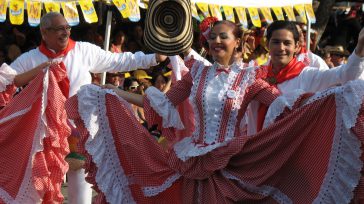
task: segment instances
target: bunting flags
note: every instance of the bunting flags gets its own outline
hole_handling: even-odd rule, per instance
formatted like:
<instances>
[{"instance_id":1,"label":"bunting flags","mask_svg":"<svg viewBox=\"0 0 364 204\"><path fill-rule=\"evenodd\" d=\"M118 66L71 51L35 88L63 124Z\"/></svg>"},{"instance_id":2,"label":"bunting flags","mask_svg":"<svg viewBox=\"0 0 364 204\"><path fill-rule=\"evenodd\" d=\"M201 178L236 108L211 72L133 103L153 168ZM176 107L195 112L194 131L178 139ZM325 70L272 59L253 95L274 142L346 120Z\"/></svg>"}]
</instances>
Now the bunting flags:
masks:
<instances>
[{"instance_id":1,"label":"bunting flags","mask_svg":"<svg viewBox=\"0 0 364 204\"><path fill-rule=\"evenodd\" d=\"M261 17L269 24L272 23L274 19L294 21L299 20L307 24L307 17L312 24L316 22L311 0L276 0L272 1L258 0L246 0L243 2L236 0L191 0L191 5L192 17L198 21L202 21L205 17L214 16L220 20L224 19L241 23L243 27L247 28L251 25L258 27L262 26ZM7 0L0 0L0 22L6 21L8 9L9 11L9 18L11 23L18 26L24 22L24 12L26 11L28 15L28 22L30 26L38 26L40 21L43 5L46 12L63 12L66 19L71 26L79 25L80 20L77 5L81 8L82 14L87 23L94 23L99 21L93 4L93 0ZM133 22L137 22L141 19L140 8L147 9L149 0L110 0L116 6L123 18L126 18ZM300 17L296 19L294 9Z\"/></svg>"}]
</instances>

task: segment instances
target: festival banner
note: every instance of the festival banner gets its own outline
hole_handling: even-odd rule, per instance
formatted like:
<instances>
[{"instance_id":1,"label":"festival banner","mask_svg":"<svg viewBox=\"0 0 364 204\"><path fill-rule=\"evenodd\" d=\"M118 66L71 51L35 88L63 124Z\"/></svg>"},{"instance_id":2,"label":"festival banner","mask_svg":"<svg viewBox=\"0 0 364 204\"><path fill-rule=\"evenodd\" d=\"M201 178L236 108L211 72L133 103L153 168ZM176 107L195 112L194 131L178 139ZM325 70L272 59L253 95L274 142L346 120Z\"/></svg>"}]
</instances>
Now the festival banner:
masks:
<instances>
[{"instance_id":1,"label":"festival banner","mask_svg":"<svg viewBox=\"0 0 364 204\"><path fill-rule=\"evenodd\" d=\"M40 1L27 1L27 8L28 18L28 22L30 26L35 27L39 25L40 23L40 19L41 15L42 5Z\"/></svg>"},{"instance_id":2,"label":"festival banner","mask_svg":"<svg viewBox=\"0 0 364 204\"><path fill-rule=\"evenodd\" d=\"M288 20L291 21L296 21L296 20L292 6L284 6L283 8L285 12L287 15Z\"/></svg>"},{"instance_id":3,"label":"festival banner","mask_svg":"<svg viewBox=\"0 0 364 204\"><path fill-rule=\"evenodd\" d=\"M262 7L261 9L260 7L260 10L267 23L270 24L273 22L273 17L272 17L270 8L266 7Z\"/></svg>"},{"instance_id":4,"label":"festival banner","mask_svg":"<svg viewBox=\"0 0 364 204\"><path fill-rule=\"evenodd\" d=\"M193 17L200 22L201 20L198 14L196 6L194 3L191 3L191 9L192 17Z\"/></svg>"},{"instance_id":5,"label":"festival banner","mask_svg":"<svg viewBox=\"0 0 364 204\"><path fill-rule=\"evenodd\" d=\"M203 3L196 3L197 7L199 8L202 13L204 17L204 18L209 17L211 16L209 12L208 5L209 4Z\"/></svg>"},{"instance_id":6,"label":"festival banner","mask_svg":"<svg viewBox=\"0 0 364 204\"><path fill-rule=\"evenodd\" d=\"M257 8L251 8L253 7L249 8L248 9L248 10L252 23L254 26L259 28L261 27L261 23L259 15L258 10Z\"/></svg>"},{"instance_id":7,"label":"festival banner","mask_svg":"<svg viewBox=\"0 0 364 204\"><path fill-rule=\"evenodd\" d=\"M112 0L112 1L117 8L121 14L123 18L127 18L131 16L131 13L128 5L125 0Z\"/></svg>"},{"instance_id":8,"label":"festival banner","mask_svg":"<svg viewBox=\"0 0 364 204\"><path fill-rule=\"evenodd\" d=\"M210 10L211 16L215 16L218 20L223 20L221 11L220 10L220 6L218 5L213 4L209 4L209 8Z\"/></svg>"},{"instance_id":9,"label":"festival banner","mask_svg":"<svg viewBox=\"0 0 364 204\"><path fill-rule=\"evenodd\" d=\"M6 0L0 0L0 22L4 22L6 20L7 8L7 4L8 4Z\"/></svg>"},{"instance_id":10,"label":"festival banner","mask_svg":"<svg viewBox=\"0 0 364 204\"><path fill-rule=\"evenodd\" d=\"M306 13L304 5L294 5L295 10L296 10L300 17L300 22L306 24L307 24L307 21L305 11ZM295 19L298 21L299 21L299 19Z\"/></svg>"},{"instance_id":11,"label":"festival banner","mask_svg":"<svg viewBox=\"0 0 364 204\"><path fill-rule=\"evenodd\" d=\"M285 20L283 12L281 7L272 7L272 9L275 15L278 20Z\"/></svg>"},{"instance_id":12,"label":"festival banner","mask_svg":"<svg viewBox=\"0 0 364 204\"><path fill-rule=\"evenodd\" d=\"M76 2L61 2L61 4L64 16L70 26L74 26L78 25L80 21L79 20L79 15L77 11Z\"/></svg>"},{"instance_id":13,"label":"festival banner","mask_svg":"<svg viewBox=\"0 0 364 204\"><path fill-rule=\"evenodd\" d=\"M237 14L237 16L239 20L240 24L242 24L243 27L247 29L248 27L247 15L245 9L246 8L240 7L235 7L235 10Z\"/></svg>"},{"instance_id":14,"label":"festival banner","mask_svg":"<svg viewBox=\"0 0 364 204\"><path fill-rule=\"evenodd\" d=\"M50 2L44 2L44 6L47 13L50 12L60 12L60 4L57 2L52 2L48 1Z\"/></svg>"},{"instance_id":15,"label":"festival banner","mask_svg":"<svg viewBox=\"0 0 364 204\"><path fill-rule=\"evenodd\" d=\"M88 23L94 23L98 21L98 18L93 4L91 0L82 0L78 2L81 8L82 12L84 16L85 21Z\"/></svg>"},{"instance_id":16,"label":"festival banner","mask_svg":"<svg viewBox=\"0 0 364 204\"><path fill-rule=\"evenodd\" d=\"M128 6L129 10L130 8L130 14L132 14L128 17L130 21L134 22L138 22L141 18L139 7L136 0L127 0Z\"/></svg>"},{"instance_id":17,"label":"festival banner","mask_svg":"<svg viewBox=\"0 0 364 204\"><path fill-rule=\"evenodd\" d=\"M9 16L11 24L16 25L21 25L24 21L24 1L20 0L11 0L9 6Z\"/></svg>"},{"instance_id":18,"label":"festival banner","mask_svg":"<svg viewBox=\"0 0 364 204\"><path fill-rule=\"evenodd\" d=\"M305 5L305 9L307 13L307 15L310 20L312 24L316 23L316 20L314 12L311 4L305 4L304 7ZM364 9L364 5L363 3L363 7Z\"/></svg>"},{"instance_id":19,"label":"festival banner","mask_svg":"<svg viewBox=\"0 0 364 204\"><path fill-rule=\"evenodd\" d=\"M233 22L235 21L234 18L234 14L233 7L229 6L223 6L224 16L225 14L225 19Z\"/></svg>"}]
</instances>

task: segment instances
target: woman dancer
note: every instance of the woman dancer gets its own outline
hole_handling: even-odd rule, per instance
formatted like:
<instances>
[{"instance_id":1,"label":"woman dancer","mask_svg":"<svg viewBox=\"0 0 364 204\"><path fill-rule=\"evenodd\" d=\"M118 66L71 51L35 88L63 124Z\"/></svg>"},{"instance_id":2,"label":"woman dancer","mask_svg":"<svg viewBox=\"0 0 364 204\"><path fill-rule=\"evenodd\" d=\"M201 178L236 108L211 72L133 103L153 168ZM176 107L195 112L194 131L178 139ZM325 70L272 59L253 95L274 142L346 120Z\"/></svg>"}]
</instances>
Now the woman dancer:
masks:
<instances>
[{"instance_id":1,"label":"woman dancer","mask_svg":"<svg viewBox=\"0 0 364 204\"><path fill-rule=\"evenodd\" d=\"M363 121L356 118L363 118L363 110L362 93L355 95L356 106L351 110L346 110L346 116L351 116L351 123L332 128L336 120L344 114L335 109L335 97L340 97L341 89L306 99L306 95L301 96L294 105L292 111L282 111L275 123L254 136L246 137L240 126L247 106L252 99L268 105L278 96L278 91L261 79L262 73L256 68L246 68L233 57L240 48L241 30L234 23L227 21L218 21L213 24L210 33L206 33L211 54L215 61L212 66L206 67L201 63L195 63L189 72L165 94L152 87L147 90L144 97L136 95L107 86L110 90L90 85L85 87L74 97L67 102L68 116L72 118L82 133L83 153L89 158L86 168L89 172L88 181L94 184L100 196L97 201L113 203L136 202L231 203L235 202L280 203L310 203L317 200L349 202L354 188L353 183L359 183L361 169L360 152L357 147L363 140ZM174 107L189 96L195 112L196 128L192 135L187 135L171 147L167 152L142 128L133 115L127 101L144 107L150 124L158 123L164 135L173 142L174 128L180 129L184 128ZM359 82L341 88L357 93L363 88L363 83ZM349 167L340 161L348 158L352 159ZM274 106L281 107L280 100L276 100ZM337 145L342 149L349 150L344 152L338 150ZM337 190L338 184L346 190ZM345 143L336 144L338 138ZM345 145L353 145L357 148L349 148ZM298 107L304 102L304 107ZM323 132L325 128L331 131ZM347 176L347 172L354 173ZM319 129L316 124L321 124Z\"/></svg>"}]
</instances>

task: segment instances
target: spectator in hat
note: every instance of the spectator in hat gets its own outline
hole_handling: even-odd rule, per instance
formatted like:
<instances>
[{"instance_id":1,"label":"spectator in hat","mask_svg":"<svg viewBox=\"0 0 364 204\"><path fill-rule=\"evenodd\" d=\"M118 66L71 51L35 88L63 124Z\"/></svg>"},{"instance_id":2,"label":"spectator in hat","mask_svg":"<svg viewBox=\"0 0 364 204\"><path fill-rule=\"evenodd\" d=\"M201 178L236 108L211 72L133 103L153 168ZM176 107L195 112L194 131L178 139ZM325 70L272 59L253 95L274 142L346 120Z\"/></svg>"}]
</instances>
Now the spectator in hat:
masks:
<instances>
[{"instance_id":1,"label":"spectator in hat","mask_svg":"<svg viewBox=\"0 0 364 204\"><path fill-rule=\"evenodd\" d=\"M150 81L152 78L152 77L148 75L146 71L142 70L136 70L133 72L133 76L138 80L139 84L140 84L139 89L143 94L145 90L152 85Z\"/></svg>"},{"instance_id":2,"label":"spectator in hat","mask_svg":"<svg viewBox=\"0 0 364 204\"><path fill-rule=\"evenodd\" d=\"M330 53L331 61L335 67L346 63L346 58L350 55L349 51L346 50L342 47L344 46L337 45L335 46L326 46L325 49L326 52Z\"/></svg>"}]
</instances>

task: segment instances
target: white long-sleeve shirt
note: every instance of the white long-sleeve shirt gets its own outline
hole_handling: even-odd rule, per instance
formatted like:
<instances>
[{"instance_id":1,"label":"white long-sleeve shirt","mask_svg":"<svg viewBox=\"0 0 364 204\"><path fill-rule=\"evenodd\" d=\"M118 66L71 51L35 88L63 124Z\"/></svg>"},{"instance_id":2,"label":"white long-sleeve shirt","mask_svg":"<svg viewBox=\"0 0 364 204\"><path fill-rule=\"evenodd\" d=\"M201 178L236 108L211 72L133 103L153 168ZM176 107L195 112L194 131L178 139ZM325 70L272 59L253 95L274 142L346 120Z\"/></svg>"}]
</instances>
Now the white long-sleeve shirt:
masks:
<instances>
[{"instance_id":1,"label":"white long-sleeve shirt","mask_svg":"<svg viewBox=\"0 0 364 204\"><path fill-rule=\"evenodd\" d=\"M364 68L364 57L358 57L354 51L349 58L348 63L331 69L319 69L316 67L312 67L308 66L304 68L300 74L296 77L292 79L286 81L282 83L277 86L282 94L287 94L295 90L300 89L306 92L314 92L321 91L330 87L340 84L344 83L351 80L359 79L363 72ZM254 135L257 131L257 123L259 103L254 100L250 105L250 107L247 111L247 117L248 135Z\"/></svg>"},{"instance_id":2,"label":"white long-sleeve shirt","mask_svg":"<svg viewBox=\"0 0 364 204\"><path fill-rule=\"evenodd\" d=\"M76 93L82 85L89 84L91 83L91 77L89 72L95 73L110 72L122 72L140 69L146 69L157 64L156 59L154 54L145 55L144 53L138 52L134 54L129 52L119 53L113 53L104 50L93 44L86 42L76 42L75 46L67 55L60 59L64 62L67 70L67 74L70 81L70 89L69 96L76 94ZM38 48L37 48L23 54L14 61L10 66L19 74L26 72L39 65L40 64L49 60L47 56L40 52Z\"/></svg>"}]
</instances>

